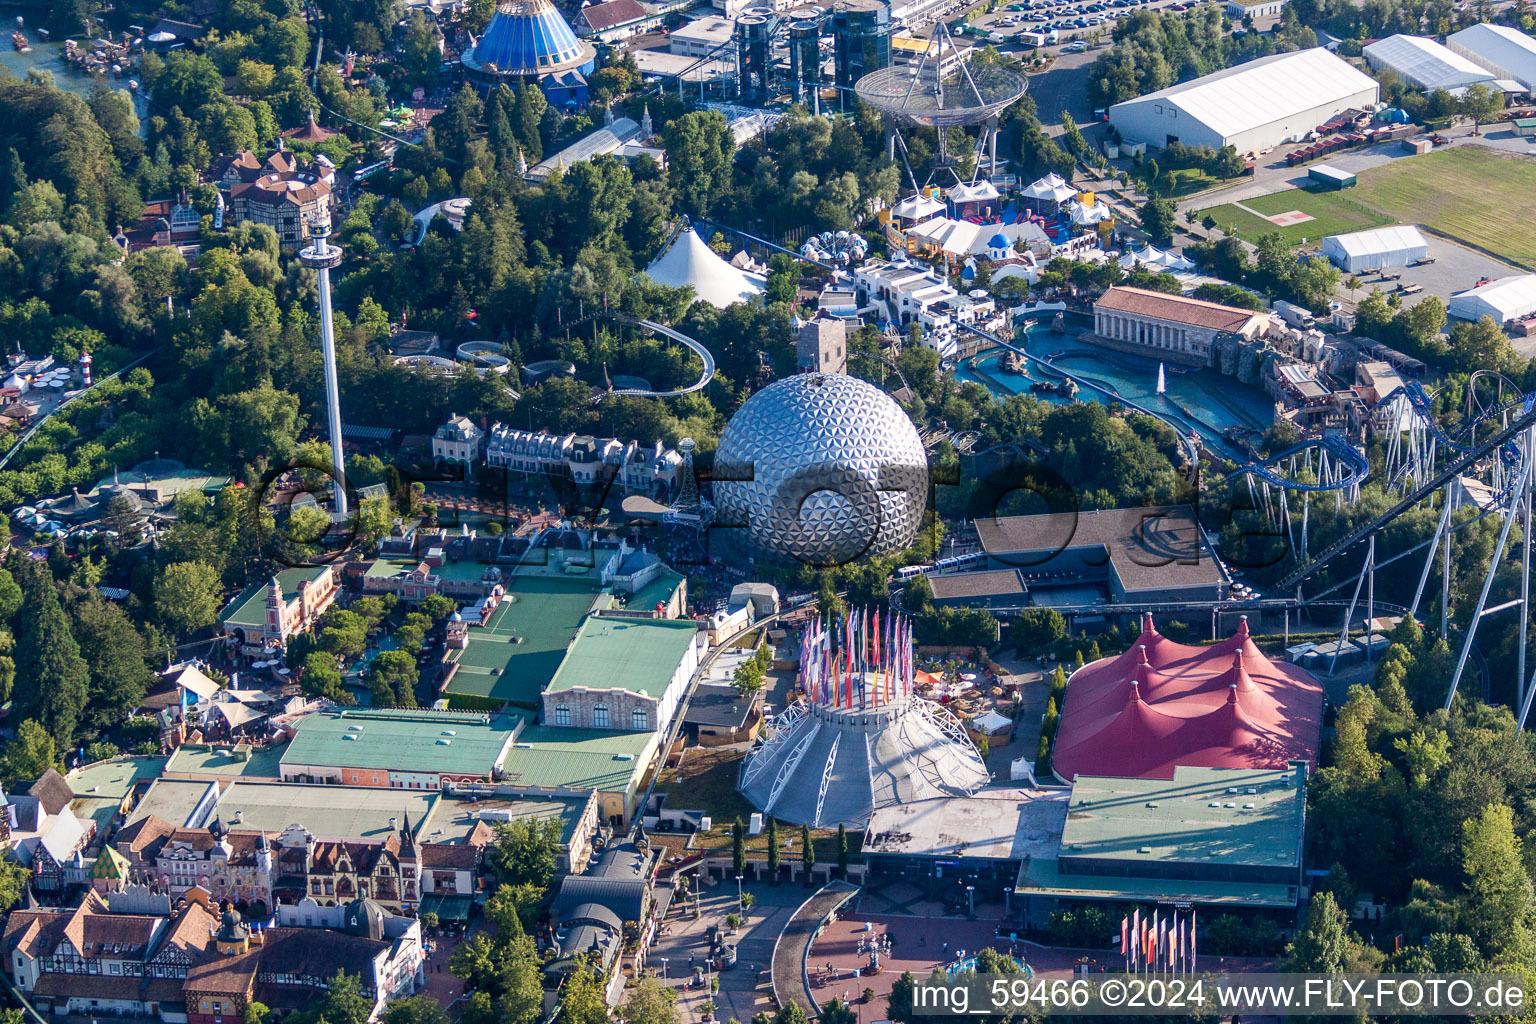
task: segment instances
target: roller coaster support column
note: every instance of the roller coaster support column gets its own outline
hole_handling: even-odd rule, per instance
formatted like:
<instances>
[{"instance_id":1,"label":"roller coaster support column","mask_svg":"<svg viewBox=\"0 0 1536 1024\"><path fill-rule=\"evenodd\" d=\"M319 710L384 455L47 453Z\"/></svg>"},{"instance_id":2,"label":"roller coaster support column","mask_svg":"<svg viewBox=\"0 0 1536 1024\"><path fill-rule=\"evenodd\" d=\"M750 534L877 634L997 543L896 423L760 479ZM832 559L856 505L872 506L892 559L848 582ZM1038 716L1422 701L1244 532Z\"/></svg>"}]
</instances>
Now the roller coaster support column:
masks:
<instances>
[{"instance_id":1,"label":"roller coaster support column","mask_svg":"<svg viewBox=\"0 0 1536 1024\"><path fill-rule=\"evenodd\" d=\"M1523 535L1522 539L1521 604L1518 651L1517 684L1524 686L1526 678L1525 671L1530 615L1529 597L1530 581L1532 530L1532 482L1528 477L1527 484L1521 494L1523 509L1522 527ZM1524 457L1527 462L1536 457L1536 427L1526 432ZM1517 697L1524 707L1526 694L1523 687Z\"/></svg>"},{"instance_id":2,"label":"roller coaster support column","mask_svg":"<svg viewBox=\"0 0 1536 1024\"><path fill-rule=\"evenodd\" d=\"M1451 485L1447 485L1443 498L1442 512L1430 544L1430 550L1410 608L1410 614L1417 617L1421 599L1442 539L1449 545L1449 533L1448 529L1451 507Z\"/></svg>"},{"instance_id":3,"label":"roller coaster support column","mask_svg":"<svg viewBox=\"0 0 1536 1024\"><path fill-rule=\"evenodd\" d=\"M1371 537L1372 544L1355 587L1351 600L1345 615L1340 637L1331 660L1328 673L1331 678L1334 674L1337 661L1343 644L1348 638L1349 626L1360 595L1361 588L1372 569L1372 563L1374 559L1374 536Z\"/></svg>"},{"instance_id":4,"label":"roller coaster support column","mask_svg":"<svg viewBox=\"0 0 1536 1024\"><path fill-rule=\"evenodd\" d=\"M1518 476L1507 500L1505 520L1484 581L1473 615L1470 619L1444 707L1448 710L1452 704L1481 619L1499 562L1505 550L1511 528L1520 511L1530 481L1532 460L1529 451L1529 431L1528 427L1526 453L1522 459Z\"/></svg>"},{"instance_id":5,"label":"roller coaster support column","mask_svg":"<svg viewBox=\"0 0 1536 1024\"><path fill-rule=\"evenodd\" d=\"M1374 581L1376 536L1373 534L1370 539L1367 557L1368 576L1367 589L1366 650L1366 662L1374 661L1372 645L1374 629Z\"/></svg>"}]
</instances>

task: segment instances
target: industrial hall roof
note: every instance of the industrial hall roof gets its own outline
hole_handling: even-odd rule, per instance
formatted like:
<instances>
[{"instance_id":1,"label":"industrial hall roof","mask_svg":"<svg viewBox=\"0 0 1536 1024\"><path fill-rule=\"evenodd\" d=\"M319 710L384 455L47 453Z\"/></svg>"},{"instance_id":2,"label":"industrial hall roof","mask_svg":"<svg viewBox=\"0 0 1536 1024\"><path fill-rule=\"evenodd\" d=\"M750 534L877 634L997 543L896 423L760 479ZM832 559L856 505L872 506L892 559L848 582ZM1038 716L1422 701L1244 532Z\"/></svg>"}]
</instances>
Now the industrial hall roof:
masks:
<instances>
[{"instance_id":1,"label":"industrial hall roof","mask_svg":"<svg viewBox=\"0 0 1536 1024\"><path fill-rule=\"evenodd\" d=\"M1052 772L1067 782L1083 774L1148 779L1172 779L1176 767L1279 769L1294 761L1317 762L1324 691L1313 675L1292 665L1270 661L1251 640L1245 616L1234 636L1208 647L1183 646L1159 634L1148 613L1140 636L1124 654L1099 660L1075 672L1070 679L1052 754Z\"/></svg>"},{"instance_id":2,"label":"industrial hall roof","mask_svg":"<svg viewBox=\"0 0 1536 1024\"><path fill-rule=\"evenodd\" d=\"M1256 317L1264 315L1257 312L1186 297L1136 288L1119 286L1110 289L1096 304L1096 308L1136 315L1213 330L1237 332L1242 330Z\"/></svg>"},{"instance_id":3,"label":"industrial hall roof","mask_svg":"<svg viewBox=\"0 0 1536 1024\"><path fill-rule=\"evenodd\" d=\"M1270 55L1129 100L1125 104L1140 104L1158 100L1169 102L1225 139L1309 110L1336 102L1339 98L1378 88L1374 80L1322 47Z\"/></svg>"}]
</instances>

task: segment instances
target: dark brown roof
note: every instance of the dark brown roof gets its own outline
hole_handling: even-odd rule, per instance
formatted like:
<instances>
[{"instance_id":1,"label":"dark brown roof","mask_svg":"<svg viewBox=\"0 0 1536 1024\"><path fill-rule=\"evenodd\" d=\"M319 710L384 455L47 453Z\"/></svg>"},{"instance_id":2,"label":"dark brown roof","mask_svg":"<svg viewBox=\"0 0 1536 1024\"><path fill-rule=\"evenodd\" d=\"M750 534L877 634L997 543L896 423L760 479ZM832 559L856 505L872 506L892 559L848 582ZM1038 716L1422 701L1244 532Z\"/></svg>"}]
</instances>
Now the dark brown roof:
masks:
<instances>
[{"instance_id":1,"label":"dark brown roof","mask_svg":"<svg viewBox=\"0 0 1536 1024\"><path fill-rule=\"evenodd\" d=\"M63 776L54 769L50 768L27 790L28 794L38 799L48 815L56 815L73 801L74 795L70 786Z\"/></svg>"},{"instance_id":2,"label":"dark brown roof","mask_svg":"<svg viewBox=\"0 0 1536 1024\"><path fill-rule=\"evenodd\" d=\"M594 31L603 31L616 26L647 17L649 13L635 0L607 0L607 2L594 4L583 9L580 13L580 18Z\"/></svg>"},{"instance_id":3,"label":"dark brown roof","mask_svg":"<svg viewBox=\"0 0 1536 1024\"><path fill-rule=\"evenodd\" d=\"M49 908L32 910L14 910L8 915L0 942L6 955L17 950L34 959L52 950L62 936L71 916L71 911Z\"/></svg>"},{"instance_id":4,"label":"dark brown roof","mask_svg":"<svg viewBox=\"0 0 1536 1024\"><path fill-rule=\"evenodd\" d=\"M90 999L140 1000L140 978L128 976L47 973L39 976L33 991L37 996L52 997L70 997ZM180 984L175 984L176 998L180 998Z\"/></svg>"},{"instance_id":5,"label":"dark brown roof","mask_svg":"<svg viewBox=\"0 0 1536 1024\"><path fill-rule=\"evenodd\" d=\"M941 600L953 600L982 597L1021 596L1028 592L1018 568L994 571L970 572L942 575L932 575L927 577L933 598Z\"/></svg>"},{"instance_id":6,"label":"dark brown roof","mask_svg":"<svg viewBox=\"0 0 1536 1024\"><path fill-rule=\"evenodd\" d=\"M157 949L153 959L158 960L166 958L166 954L172 950L180 951L195 960L207 949L211 941L211 932L218 922L216 917L197 902L189 902L179 914L169 924L164 938Z\"/></svg>"},{"instance_id":7,"label":"dark brown roof","mask_svg":"<svg viewBox=\"0 0 1536 1024\"><path fill-rule=\"evenodd\" d=\"M1065 550L1086 548L1107 551L1111 566L1127 592L1216 584L1223 578L1210 552L1203 547L1203 537L1189 505L1179 505L997 518L979 518L974 522L983 548L990 557L1028 572L1035 568L1051 569L1050 560Z\"/></svg>"},{"instance_id":8,"label":"dark brown roof","mask_svg":"<svg viewBox=\"0 0 1536 1024\"><path fill-rule=\"evenodd\" d=\"M423 868L432 869L449 869L474 870L479 862L480 851L478 847L462 844L425 844L421 849L421 863Z\"/></svg>"},{"instance_id":9,"label":"dark brown roof","mask_svg":"<svg viewBox=\"0 0 1536 1024\"><path fill-rule=\"evenodd\" d=\"M158 856L168 838L176 831L176 827L155 815L151 814L117 831L113 845L121 853L132 859L136 858L141 861L151 861Z\"/></svg>"},{"instance_id":10,"label":"dark brown roof","mask_svg":"<svg viewBox=\"0 0 1536 1024\"><path fill-rule=\"evenodd\" d=\"M279 171L264 175L253 182L243 182L233 185L230 192L232 200L238 198L269 205L288 203L298 205L328 196L331 188L315 174L307 171ZM288 188L290 182L302 183L296 188Z\"/></svg>"},{"instance_id":11,"label":"dark brown roof","mask_svg":"<svg viewBox=\"0 0 1536 1024\"><path fill-rule=\"evenodd\" d=\"M1214 330L1238 332L1242 330L1254 317L1263 315L1257 312L1186 297L1130 287L1118 286L1110 289L1096 304L1096 309L1106 309Z\"/></svg>"}]
</instances>

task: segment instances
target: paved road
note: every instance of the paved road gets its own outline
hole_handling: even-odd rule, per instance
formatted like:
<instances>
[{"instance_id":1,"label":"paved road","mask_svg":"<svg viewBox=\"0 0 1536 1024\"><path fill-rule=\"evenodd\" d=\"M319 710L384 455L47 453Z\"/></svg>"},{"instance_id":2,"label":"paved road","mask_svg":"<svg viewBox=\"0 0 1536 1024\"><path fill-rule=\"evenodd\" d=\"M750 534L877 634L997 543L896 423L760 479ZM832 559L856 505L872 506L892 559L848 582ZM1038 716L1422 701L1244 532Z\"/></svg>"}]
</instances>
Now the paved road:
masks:
<instances>
[{"instance_id":1,"label":"paved road","mask_svg":"<svg viewBox=\"0 0 1536 1024\"><path fill-rule=\"evenodd\" d=\"M1087 125L1092 119L1092 108L1088 93L1088 75L1090 67L1097 58L1099 51L1091 50L1083 53L1059 55L1050 70L1028 77L1029 94L1035 101L1038 115L1048 134L1057 136L1061 131L1058 114L1063 110L1068 111L1079 125Z\"/></svg>"}]
</instances>

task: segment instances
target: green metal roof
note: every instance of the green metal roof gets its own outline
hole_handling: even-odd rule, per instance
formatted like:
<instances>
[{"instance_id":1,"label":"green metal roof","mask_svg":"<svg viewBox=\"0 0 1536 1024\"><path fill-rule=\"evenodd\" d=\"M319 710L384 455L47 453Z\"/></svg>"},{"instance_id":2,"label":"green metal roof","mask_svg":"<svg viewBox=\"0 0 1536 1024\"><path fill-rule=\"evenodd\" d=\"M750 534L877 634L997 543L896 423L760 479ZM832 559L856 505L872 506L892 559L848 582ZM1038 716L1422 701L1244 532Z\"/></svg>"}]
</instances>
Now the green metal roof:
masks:
<instances>
[{"instance_id":1,"label":"green metal roof","mask_svg":"<svg viewBox=\"0 0 1536 1024\"><path fill-rule=\"evenodd\" d=\"M506 598L492 613L485 627L470 625L468 648L450 653L450 661L458 665L446 692L487 697L535 708L541 693L555 674L589 610L599 603L611 602L611 595L602 595L593 580L518 574L512 578Z\"/></svg>"},{"instance_id":2,"label":"green metal roof","mask_svg":"<svg viewBox=\"0 0 1536 1024\"><path fill-rule=\"evenodd\" d=\"M266 622L266 593L271 581L267 579L254 584L230 603L221 616L221 621L227 626L262 627ZM289 602L297 599L302 585L318 579L324 574L332 572L329 566L290 568L279 571L275 577L281 587L284 601Z\"/></svg>"},{"instance_id":3,"label":"green metal roof","mask_svg":"<svg viewBox=\"0 0 1536 1024\"><path fill-rule=\"evenodd\" d=\"M308 715L297 723L297 734L281 758L284 769L304 766L369 768L405 772L438 772L489 775L501 759L502 753L520 725L519 716L398 709L345 708Z\"/></svg>"},{"instance_id":4,"label":"green metal roof","mask_svg":"<svg viewBox=\"0 0 1536 1024\"><path fill-rule=\"evenodd\" d=\"M592 616L584 622L574 642L549 684L546 693L583 686L593 689L618 689L641 693L660 699L698 633L697 625L691 620L644 619Z\"/></svg>"},{"instance_id":5,"label":"green metal roof","mask_svg":"<svg viewBox=\"0 0 1536 1024\"><path fill-rule=\"evenodd\" d=\"M1278 884L1112 876L1066 875L1060 873L1057 860L1027 860L1023 865L1016 884L1016 894L1084 899L1141 902L1186 902L1238 906L1295 907L1298 900L1295 888Z\"/></svg>"},{"instance_id":6,"label":"green metal roof","mask_svg":"<svg viewBox=\"0 0 1536 1024\"><path fill-rule=\"evenodd\" d=\"M678 589L686 583L686 578L670 569L665 569L657 577L628 596L627 601L629 607L638 610L653 608L656 604L669 602Z\"/></svg>"},{"instance_id":7,"label":"green metal roof","mask_svg":"<svg viewBox=\"0 0 1536 1024\"><path fill-rule=\"evenodd\" d=\"M1297 866L1305 800L1304 772L1296 769L1255 770L1176 767L1172 780L1079 776L1074 784L1060 849L1060 856L1120 862L1277 866Z\"/></svg>"},{"instance_id":8,"label":"green metal roof","mask_svg":"<svg viewBox=\"0 0 1536 1024\"><path fill-rule=\"evenodd\" d=\"M439 796L438 791L419 791L374 787L353 787L291 783L239 782L233 783L221 796L215 812L227 827L278 832L293 824L299 824L318 838L340 839L385 838L391 830L390 819L397 818L397 829L408 814L414 832L430 815Z\"/></svg>"},{"instance_id":9,"label":"green metal roof","mask_svg":"<svg viewBox=\"0 0 1536 1024\"><path fill-rule=\"evenodd\" d=\"M525 729L519 736L504 761L501 781L511 785L554 789L561 788L607 792L627 792L647 767L658 738L653 731L623 732L544 726Z\"/></svg>"},{"instance_id":10,"label":"green metal roof","mask_svg":"<svg viewBox=\"0 0 1536 1024\"><path fill-rule=\"evenodd\" d=\"M170 775L187 775L229 777L279 778L284 747L254 747L250 745L222 746L183 744L174 751L165 766L165 772Z\"/></svg>"}]
</instances>

